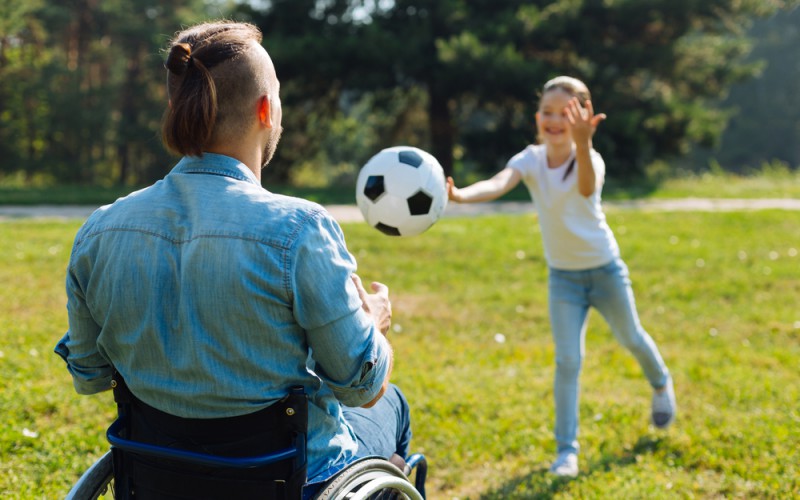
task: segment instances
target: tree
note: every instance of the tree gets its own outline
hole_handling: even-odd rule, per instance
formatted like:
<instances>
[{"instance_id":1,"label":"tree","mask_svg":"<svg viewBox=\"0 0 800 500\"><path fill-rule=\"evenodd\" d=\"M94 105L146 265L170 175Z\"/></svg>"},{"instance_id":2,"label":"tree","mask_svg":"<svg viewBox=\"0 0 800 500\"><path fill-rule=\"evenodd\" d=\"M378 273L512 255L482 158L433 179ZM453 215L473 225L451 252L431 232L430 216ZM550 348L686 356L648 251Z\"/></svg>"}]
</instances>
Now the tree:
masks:
<instances>
[{"instance_id":1,"label":"tree","mask_svg":"<svg viewBox=\"0 0 800 500\"><path fill-rule=\"evenodd\" d=\"M0 127L0 174L20 172L29 179L32 175L34 161L42 155L42 137L41 130L43 110L39 107L39 102L45 92L41 85L31 85L21 86L19 82L36 81L36 73L43 67L50 55L44 46L44 34L40 25L31 14L40 7L38 2L23 0L10 0L0 5L0 119L2 123Z\"/></svg>"},{"instance_id":2,"label":"tree","mask_svg":"<svg viewBox=\"0 0 800 500\"><path fill-rule=\"evenodd\" d=\"M426 95L430 148L450 174L455 151L464 150L465 162L478 160L487 170L494 170L533 136L532 122L537 90L546 80L559 74L571 74L585 81L593 91L596 108L610 114L595 142L610 164L610 175L624 177L639 174L650 161L685 153L692 142L710 144L719 137L729 114L711 105L733 84L754 76L758 66L745 60L751 43L744 32L753 18L770 14L783 5L777 0L527 0L396 0L390 4L351 0L274 0L265 10L249 12L268 34L279 69L301 80L305 99L316 100L322 83L332 111L347 91L366 93L395 88L422 88Z\"/></svg>"},{"instance_id":3,"label":"tree","mask_svg":"<svg viewBox=\"0 0 800 500\"><path fill-rule=\"evenodd\" d=\"M5 148L0 172L23 171L29 179L38 174L62 182L87 184L110 183L145 183L161 176L171 163L158 138L159 120L166 102L161 48L180 25L204 19L208 2L200 0L86 0L46 1L11 0L8 30L0 35L1 72L0 102L4 104L0 148Z\"/></svg>"},{"instance_id":4,"label":"tree","mask_svg":"<svg viewBox=\"0 0 800 500\"><path fill-rule=\"evenodd\" d=\"M763 61L763 70L758 78L746 81L732 87L729 94L720 105L733 110L724 132L713 150L709 150L726 169L741 170L747 167L756 168L767 162L775 160L783 162L794 168L800 168L800 62L800 8L790 11L783 11L764 19L756 21L749 33L755 42L754 49L750 57L751 61Z\"/></svg>"}]
</instances>

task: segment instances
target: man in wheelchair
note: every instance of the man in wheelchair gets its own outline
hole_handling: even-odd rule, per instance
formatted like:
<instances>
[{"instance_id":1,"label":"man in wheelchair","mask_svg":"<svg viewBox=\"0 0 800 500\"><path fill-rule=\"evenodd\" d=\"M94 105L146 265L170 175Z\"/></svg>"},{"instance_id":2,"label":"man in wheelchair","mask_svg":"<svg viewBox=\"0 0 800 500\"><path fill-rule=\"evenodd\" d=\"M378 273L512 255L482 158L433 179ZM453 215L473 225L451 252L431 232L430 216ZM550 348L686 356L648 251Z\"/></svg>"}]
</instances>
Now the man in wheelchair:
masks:
<instances>
[{"instance_id":1,"label":"man in wheelchair","mask_svg":"<svg viewBox=\"0 0 800 500\"><path fill-rule=\"evenodd\" d=\"M183 157L161 181L95 211L76 234L67 274L69 330L54 349L66 362L78 394L94 394L125 383L135 407L134 425L142 440L227 454L252 455L269 451L270 420L264 415L298 386L307 397L307 493L359 457L378 455L402 466L411 436L408 404L399 389L389 383L394 354L386 337L392 316L387 286L372 282L370 294L362 284L339 225L319 204L272 193L261 187L261 170L270 162L280 138L282 113L277 76L258 29L246 23L214 22L198 25L175 34L166 62L169 103L163 120L162 137L167 148ZM152 461L141 467L146 482L170 467ZM200 477L215 473L199 469Z\"/></svg>"}]
</instances>

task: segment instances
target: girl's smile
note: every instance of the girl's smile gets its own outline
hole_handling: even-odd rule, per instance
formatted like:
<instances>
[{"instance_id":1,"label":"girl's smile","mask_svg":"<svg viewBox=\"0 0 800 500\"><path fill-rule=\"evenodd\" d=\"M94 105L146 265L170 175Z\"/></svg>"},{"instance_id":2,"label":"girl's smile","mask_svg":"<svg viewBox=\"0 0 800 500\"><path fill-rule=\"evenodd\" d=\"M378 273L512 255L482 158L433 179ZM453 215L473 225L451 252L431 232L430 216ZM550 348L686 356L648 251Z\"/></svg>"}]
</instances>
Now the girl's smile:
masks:
<instances>
[{"instance_id":1,"label":"girl's smile","mask_svg":"<svg viewBox=\"0 0 800 500\"><path fill-rule=\"evenodd\" d=\"M563 90L559 89L555 89L545 93L541 98L539 110L536 114L537 125L539 134L542 140L546 143L550 143L554 145L573 140L566 115L566 108L572 98L570 94Z\"/></svg>"}]
</instances>

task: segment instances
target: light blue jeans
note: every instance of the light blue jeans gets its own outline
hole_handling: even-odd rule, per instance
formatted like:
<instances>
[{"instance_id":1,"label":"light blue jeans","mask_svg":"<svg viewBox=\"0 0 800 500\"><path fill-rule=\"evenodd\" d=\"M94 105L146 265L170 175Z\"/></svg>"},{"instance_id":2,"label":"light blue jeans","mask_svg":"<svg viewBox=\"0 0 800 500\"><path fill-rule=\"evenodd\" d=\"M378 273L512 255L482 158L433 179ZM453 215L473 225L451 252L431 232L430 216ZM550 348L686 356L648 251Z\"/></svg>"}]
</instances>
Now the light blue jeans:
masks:
<instances>
[{"instance_id":1,"label":"light blue jeans","mask_svg":"<svg viewBox=\"0 0 800 500\"><path fill-rule=\"evenodd\" d=\"M585 338L588 313L590 307L597 309L607 322L617 340L634 355L653 388L660 388L666 385L669 378L669 372L653 340L640 324L626 264L620 258L598 268L575 271L549 268L549 311L553 336L555 343L556 366L554 386L556 416L555 435L559 452L568 451L578 452L578 420L579 376L585 353Z\"/></svg>"}]
</instances>

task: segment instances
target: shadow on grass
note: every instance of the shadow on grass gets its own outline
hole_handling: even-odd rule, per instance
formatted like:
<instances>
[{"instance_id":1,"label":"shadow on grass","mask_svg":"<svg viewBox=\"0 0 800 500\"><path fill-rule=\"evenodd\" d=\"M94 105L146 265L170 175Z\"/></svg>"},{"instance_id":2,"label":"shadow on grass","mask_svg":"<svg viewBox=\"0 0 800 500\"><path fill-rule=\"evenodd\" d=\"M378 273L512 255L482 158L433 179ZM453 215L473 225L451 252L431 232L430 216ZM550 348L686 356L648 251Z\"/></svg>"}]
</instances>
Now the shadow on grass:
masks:
<instances>
[{"instance_id":1,"label":"shadow on grass","mask_svg":"<svg viewBox=\"0 0 800 500\"><path fill-rule=\"evenodd\" d=\"M560 492L566 489L572 481L591 476L596 473L605 473L612 469L636 464L639 455L656 453L665 441L664 437L642 436L631 449L622 451L618 453L604 453L600 460L587 464L582 464L581 474L576 479L555 477L550 475L547 468L540 468L523 476L512 478L496 489L480 495L479 500L546 499L552 498Z\"/></svg>"}]
</instances>

